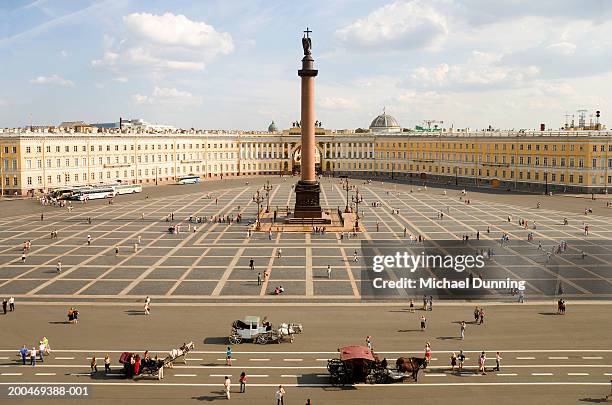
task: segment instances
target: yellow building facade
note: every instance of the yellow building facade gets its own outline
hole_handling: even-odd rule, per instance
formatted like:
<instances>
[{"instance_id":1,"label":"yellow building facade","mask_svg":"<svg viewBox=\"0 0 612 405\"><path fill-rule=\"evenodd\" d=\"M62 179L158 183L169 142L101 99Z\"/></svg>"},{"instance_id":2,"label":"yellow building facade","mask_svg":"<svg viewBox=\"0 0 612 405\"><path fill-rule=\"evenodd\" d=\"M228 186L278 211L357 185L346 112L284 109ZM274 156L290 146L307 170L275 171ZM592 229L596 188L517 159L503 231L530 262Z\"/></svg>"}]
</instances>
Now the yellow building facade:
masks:
<instances>
[{"instance_id":1,"label":"yellow building facade","mask_svg":"<svg viewBox=\"0 0 612 405\"><path fill-rule=\"evenodd\" d=\"M389 178L408 181L538 191L604 193L612 182L612 131L552 131L530 132L490 131L419 133L411 132L378 133L374 132L333 131L317 127L317 169L324 174L347 175L368 178ZM204 180L227 177L288 174L299 171L300 142L299 127L281 132L239 132L184 130L156 132L128 130L94 130L81 132L40 129L0 129L0 176L3 195L35 194L62 187L120 181L146 185L176 182L181 176L198 175Z\"/></svg>"}]
</instances>

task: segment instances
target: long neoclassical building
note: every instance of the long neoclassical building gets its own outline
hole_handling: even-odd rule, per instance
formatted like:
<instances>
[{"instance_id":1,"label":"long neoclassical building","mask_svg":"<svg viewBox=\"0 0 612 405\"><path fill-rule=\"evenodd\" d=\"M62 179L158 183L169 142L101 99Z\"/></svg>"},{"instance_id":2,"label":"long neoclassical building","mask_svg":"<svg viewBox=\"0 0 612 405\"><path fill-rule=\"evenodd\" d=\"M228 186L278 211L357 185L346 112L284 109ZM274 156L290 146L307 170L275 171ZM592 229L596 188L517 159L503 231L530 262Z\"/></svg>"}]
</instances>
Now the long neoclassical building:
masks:
<instances>
[{"instance_id":1,"label":"long neoclassical building","mask_svg":"<svg viewBox=\"0 0 612 405\"><path fill-rule=\"evenodd\" d=\"M528 189L535 191L606 193L612 179L612 131L600 130L526 131L469 131L465 130L407 131L391 116L384 113L375 118L367 130L331 130L317 127L317 167L322 173L372 178L385 177L400 180L447 183L509 189ZM295 127L279 132L273 122L267 131L258 132L125 128L96 128L85 124L66 127L0 129L0 173L2 194L36 194L59 187L120 181L146 185L173 182L184 175L199 175L203 180L226 177L283 174L299 171L301 153L300 146L300 128Z\"/></svg>"}]
</instances>

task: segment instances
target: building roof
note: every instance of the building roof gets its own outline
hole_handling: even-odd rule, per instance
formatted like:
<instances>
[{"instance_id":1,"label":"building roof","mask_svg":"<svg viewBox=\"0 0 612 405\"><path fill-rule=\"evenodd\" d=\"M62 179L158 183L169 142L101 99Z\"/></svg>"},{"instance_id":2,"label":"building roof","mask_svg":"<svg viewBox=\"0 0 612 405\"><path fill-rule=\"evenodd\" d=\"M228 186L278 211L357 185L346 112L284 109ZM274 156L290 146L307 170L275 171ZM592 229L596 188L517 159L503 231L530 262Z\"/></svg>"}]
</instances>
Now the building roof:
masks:
<instances>
[{"instance_id":1,"label":"building roof","mask_svg":"<svg viewBox=\"0 0 612 405\"><path fill-rule=\"evenodd\" d=\"M63 122L58 126L61 127L68 127L85 126L89 126L89 124L88 124L83 121L65 121L67 122Z\"/></svg>"},{"instance_id":2,"label":"building roof","mask_svg":"<svg viewBox=\"0 0 612 405\"><path fill-rule=\"evenodd\" d=\"M372 350L367 347L363 346L354 345L352 346L348 346L340 348L340 359L343 361L355 359L364 359L372 361L375 361L375 358L372 352Z\"/></svg>"},{"instance_id":3,"label":"building roof","mask_svg":"<svg viewBox=\"0 0 612 405\"><path fill-rule=\"evenodd\" d=\"M398 121L394 117L383 112L383 114L379 115L372 121L370 125L370 129L374 130L387 129L391 129L400 128Z\"/></svg>"}]
</instances>

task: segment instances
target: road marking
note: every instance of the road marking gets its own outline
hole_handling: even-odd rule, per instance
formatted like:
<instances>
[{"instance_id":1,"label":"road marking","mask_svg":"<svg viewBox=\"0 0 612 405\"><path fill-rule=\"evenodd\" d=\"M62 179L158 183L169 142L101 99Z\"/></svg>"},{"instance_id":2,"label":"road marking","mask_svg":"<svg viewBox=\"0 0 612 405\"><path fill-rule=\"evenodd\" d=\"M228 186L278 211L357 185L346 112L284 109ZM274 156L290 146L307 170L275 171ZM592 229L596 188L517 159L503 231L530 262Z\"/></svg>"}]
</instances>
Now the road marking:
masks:
<instances>
[{"instance_id":1,"label":"road marking","mask_svg":"<svg viewBox=\"0 0 612 405\"><path fill-rule=\"evenodd\" d=\"M420 387L445 386L551 386L596 386L609 387L609 382L552 382L468 382L446 383L395 384L383 384L390 389L395 388L416 389ZM166 387L170 386L179 387L222 387L223 383L171 383L161 382L153 384L149 382L139 382L132 381L128 382L71 382L70 385L107 386L135 386L158 387ZM300 383L290 384L282 383L286 387L332 387L332 384L304 384ZM21 384L34 385L65 385L67 382L40 382L32 381L30 382L21 382ZM255 387L278 387L278 383L253 383L248 386ZM382 385L376 384L354 384L355 387L379 387ZM0 382L0 385L14 385L16 382Z\"/></svg>"},{"instance_id":2,"label":"road marking","mask_svg":"<svg viewBox=\"0 0 612 405\"><path fill-rule=\"evenodd\" d=\"M70 373L67 375L76 376L91 376L91 373Z\"/></svg>"},{"instance_id":3,"label":"road marking","mask_svg":"<svg viewBox=\"0 0 612 405\"><path fill-rule=\"evenodd\" d=\"M327 361L330 359L326 359L325 359L318 358L314 360L318 361Z\"/></svg>"},{"instance_id":4,"label":"road marking","mask_svg":"<svg viewBox=\"0 0 612 405\"><path fill-rule=\"evenodd\" d=\"M290 373L290 375L282 374L281 377L284 378L301 378L302 376L302 374L295 374L291 375Z\"/></svg>"},{"instance_id":5,"label":"road marking","mask_svg":"<svg viewBox=\"0 0 612 405\"><path fill-rule=\"evenodd\" d=\"M548 359L553 360L565 360L570 359L566 356L549 356Z\"/></svg>"},{"instance_id":6,"label":"road marking","mask_svg":"<svg viewBox=\"0 0 612 405\"><path fill-rule=\"evenodd\" d=\"M198 375L194 374L174 374L174 376L179 377L195 377Z\"/></svg>"},{"instance_id":7,"label":"road marking","mask_svg":"<svg viewBox=\"0 0 612 405\"><path fill-rule=\"evenodd\" d=\"M604 373L604 375L608 376L612 376L612 373Z\"/></svg>"},{"instance_id":8,"label":"road marking","mask_svg":"<svg viewBox=\"0 0 612 405\"><path fill-rule=\"evenodd\" d=\"M10 358L8 357L0 357L0 359L6 360Z\"/></svg>"},{"instance_id":9,"label":"road marking","mask_svg":"<svg viewBox=\"0 0 612 405\"><path fill-rule=\"evenodd\" d=\"M531 373L531 375L536 376L551 376L555 374L551 373Z\"/></svg>"},{"instance_id":10,"label":"road marking","mask_svg":"<svg viewBox=\"0 0 612 405\"><path fill-rule=\"evenodd\" d=\"M599 356L582 356L582 359L591 360L600 360L604 358L600 356Z\"/></svg>"},{"instance_id":11,"label":"road marking","mask_svg":"<svg viewBox=\"0 0 612 405\"><path fill-rule=\"evenodd\" d=\"M303 359L299 359L295 358L297 359L283 359L283 361L290 362L299 362L303 361Z\"/></svg>"},{"instance_id":12,"label":"road marking","mask_svg":"<svg viewBox=\"0 0 612 405\"><path fill-rule=\"evenodd\" d=\"M5 376L20 376L23 374L21 373L1 373L0 375Z\"/></svg>"},{"instance_id":13,"label":"road marking","mask_svg":"<svg viewBox=\"0 0 612 405\"><path fill-rule=\"evenodd\" d=\"M533 360L536 358L534 357L516 357L517 360Z\"/></svg>"},{"instance_id":14,"label":"road marking","mask_svg":"<svg viewBox=\"0 0 612 405\"><path fill-rule=\"evenodd\" d=\"M229 376L227 377L232 377L232 375L230 374L211 374L208 376L213 377L224 377Z\"/></svg>"},{"instance_id":15,"label":"road marking","mask_svg":"<svg viewBox=\"0 0 612 405\"><path fill-rule=\"evenodd\" d=\"M568 376L587 376L590 374L588 373L567 373Z\"/></svg>"},{"instance_id":16,"label":"road marking","mask_svg":"<svg viewBox=\"0 0 612 405\"><path fill-rule=\"evenodd\" d=\"M249 361L270 361L270 359L268 358L251 358L253 359L249 359Z\"/></svg>"},{"instance_id":17,"label":"road marking","mask_svg":"<svg viewBox=\"0 0 612 405\"><path fill-rule=\"evenodd\" d=\"M517 376L517 374L515 373L498 373L495 375L500 376Z\"/></svg>"},{"instance_id":18,"label":"road marking","mask_svg":"<svg viewBox=\"0 0 612 405\"><path fill-rule=\"evenodd\" d=\"M260 375L256 374L252 374L248 375L249 379L251 377L257 378L260 377L262 378L269 377L269 375L265 374Z\"/></svg>"},{"instance_id":19,"label":"road marking","mask_svg":"<svg viewBox=\"0 0 612 405\"><path fill-rule=\"evenodd\" d=\"M219 361L225 361L228 359L224 358L219 358L215 360ZM232 363L236 361L238 360L234 358L232 358L232 359Z\"/></svg>"},{"instance_id":20,"label":"road marking","mask_svg":"<svg viewBox=\"0 0 612 405\"><path fill-rule=\"evenodd\" d=\"M53 376L57 374L55 373L35 373L35 375L40 376Z\"/></svg>"},{"instance_id":21,"label":"road marking","mask_svg":"<svg viewBox=\"0 0 612 405\"><path fill-rule=\"evenodd\" d=\"M203 361L203 359L201 358L187 358L184 360L189 361Z\"/></svg>"},{"instance_id":22,"label":"road marking","mask_svg":"<svg viewBox=\"0 0 612 405\"><path fill-rule=\"evenodd\" d=\"M446 374L442 373L424 373L423 375L427 377L446 377Z\"/></svg>"},{"instance_id":23,"label":"road marking","mask_svg":"<svg viewBox=\"0 0 612 405\"><path fill-rule=\"evenodd\" d=\"M75 358L73 357L55 357L54 360L72 360ZM92 358L87 358L90 359Z\"/></svg>"}]
</instances>

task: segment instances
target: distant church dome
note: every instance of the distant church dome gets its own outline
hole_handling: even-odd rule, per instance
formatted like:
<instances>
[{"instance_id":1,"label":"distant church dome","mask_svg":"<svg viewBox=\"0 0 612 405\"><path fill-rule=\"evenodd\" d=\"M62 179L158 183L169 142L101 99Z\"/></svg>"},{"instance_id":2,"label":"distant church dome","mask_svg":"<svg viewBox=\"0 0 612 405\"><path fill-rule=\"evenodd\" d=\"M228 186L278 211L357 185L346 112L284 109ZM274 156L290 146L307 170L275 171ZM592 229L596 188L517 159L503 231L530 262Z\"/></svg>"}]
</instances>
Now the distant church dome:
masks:
<instances>
[{"instance_id":1,"label":"distant church dome","mask_svg":"<svg viewBox=\"0 0 612 405\"><path fill-rule=\"evenodd\" d=\"M369 128L374 132L400 132L401 128L397 120L393 116L386 114L383 109L383 114L377 116L371 123Z\"/></svg>"},{"instance_id":2,"label":"distant church dome","mask_svg":"<svg viewBox=\"0 0 612 405\"><path fill-rule=\"evenodd\" d=\"M278 129L274 121L272 121L268 128L268 132L272 133L274 132L278 132Z\"/></svg>"}]
</instances>

